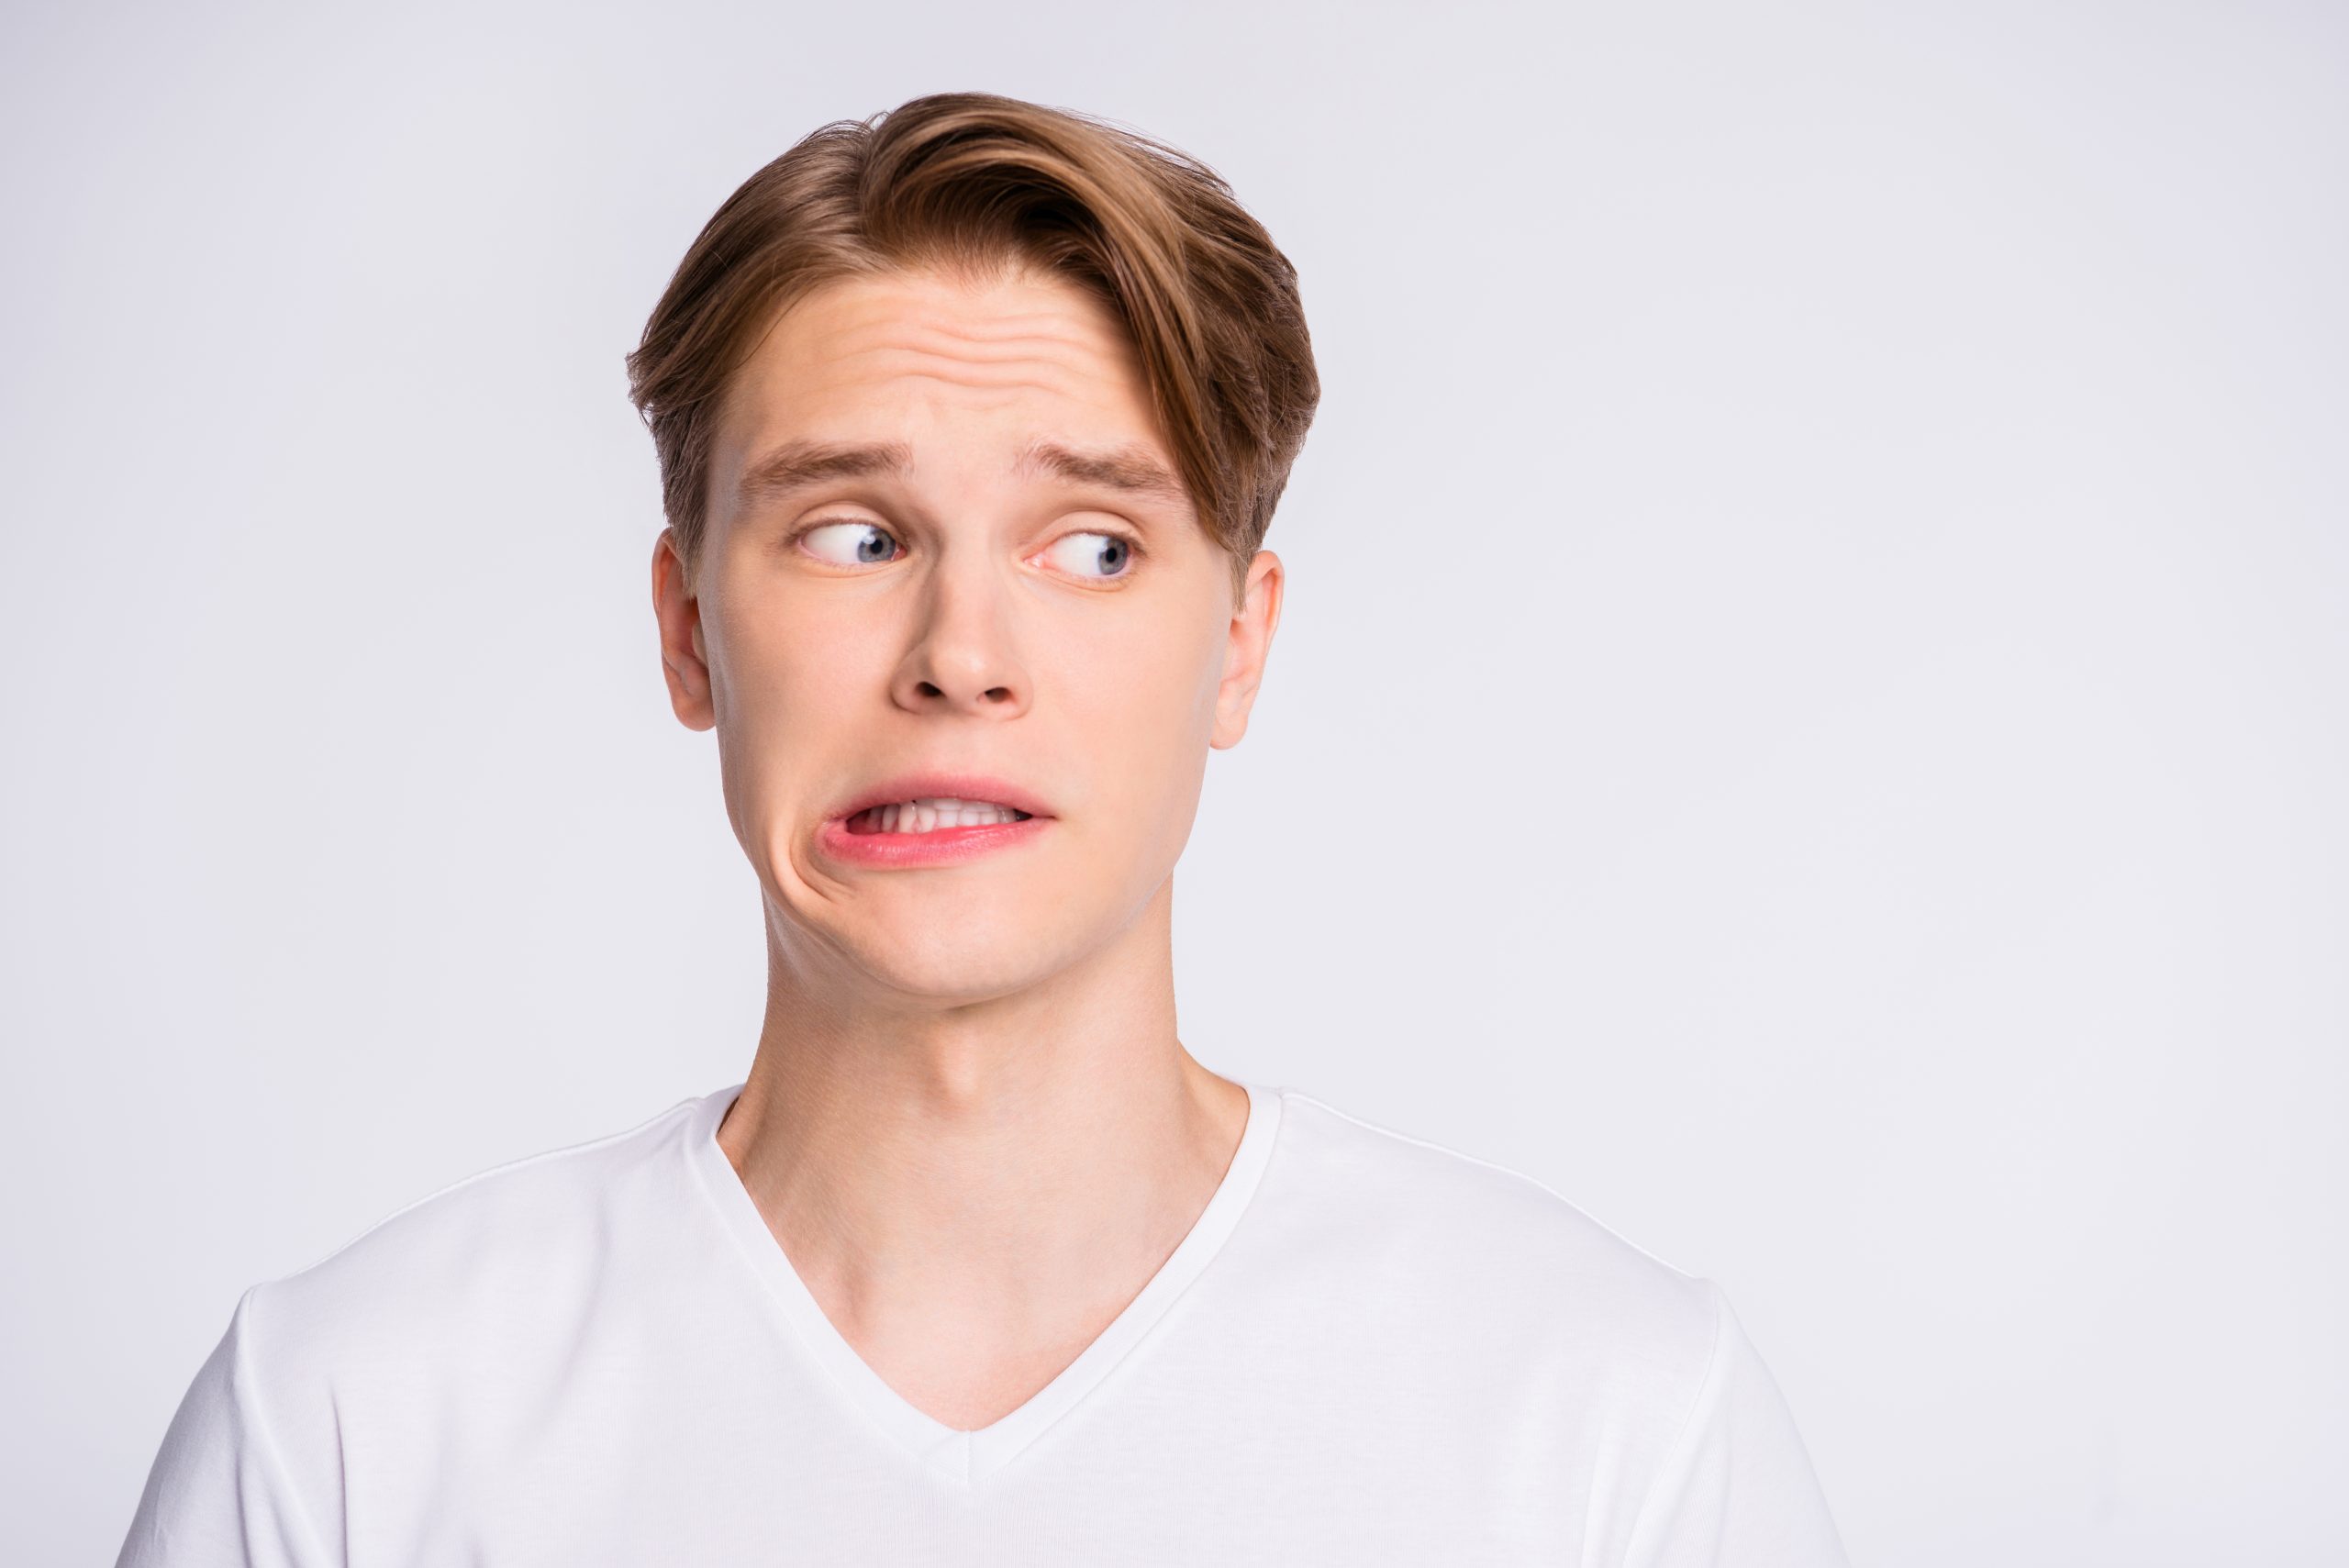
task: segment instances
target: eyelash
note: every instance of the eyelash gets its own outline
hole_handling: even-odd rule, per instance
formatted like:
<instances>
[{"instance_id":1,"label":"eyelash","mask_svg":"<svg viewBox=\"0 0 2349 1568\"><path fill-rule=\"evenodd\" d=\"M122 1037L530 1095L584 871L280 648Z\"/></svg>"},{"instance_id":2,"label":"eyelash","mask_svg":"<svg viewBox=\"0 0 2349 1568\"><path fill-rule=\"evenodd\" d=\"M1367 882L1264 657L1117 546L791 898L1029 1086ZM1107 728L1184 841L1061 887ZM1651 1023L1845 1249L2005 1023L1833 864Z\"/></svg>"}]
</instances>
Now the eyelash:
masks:
<instances>
[{"instance_id":1,"label":"eyelash","mask_svg":"<svg viewBox=\"0 0 2349 1568\"><path fill-rule=\"evenodd\" d=\"M818 518L795 530L786 537L785 545L795 547L808 535L821 528L855 524L873 528L903 544L903 540L887 528L861 518ZM1119 528L1097 528L1075 530L1072 532L1095 534L1117 539L1127 547L1131 557L1138 562L1148 554L1141 540L1130 532ZM1139 566L1131 566L1116 578L1096 579L1104 582L1119 582L1133 576L1139 570ZM876 565L889 562L873 562Z\"/></svg>"}]
</instances>

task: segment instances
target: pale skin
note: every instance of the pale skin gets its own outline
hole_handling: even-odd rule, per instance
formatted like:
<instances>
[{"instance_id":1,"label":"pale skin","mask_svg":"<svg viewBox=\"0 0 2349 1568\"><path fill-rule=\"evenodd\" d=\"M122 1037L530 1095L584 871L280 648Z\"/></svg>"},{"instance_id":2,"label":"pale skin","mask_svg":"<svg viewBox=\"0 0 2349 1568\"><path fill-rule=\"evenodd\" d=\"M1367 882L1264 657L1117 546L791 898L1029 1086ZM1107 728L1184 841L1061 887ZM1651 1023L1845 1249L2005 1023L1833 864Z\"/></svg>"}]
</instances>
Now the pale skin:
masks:
<instances>
[{"instance_id":1,"label":"pale skin","mask_svg":"<svg viewBox=\"0 0 2349 1568\"><path fill-rule=\"evenodd\" d=\"M717 733L727 811L762 885L769 963L767 1003L752 1068L717 1139L794 1268L855 1352L909 1404L958 1430L992 1425L1039 1392L1119 1315L1187 1233L1225 1173L1248 1117L1245 1090L1195 1060L1177 1038L1171 941L1172 871L1192 828L1208 753L1242 739L1279 615L1283 568L1271 550L1256 551L1235 596L1231 563L1186 498L1020 467L1034 440L1174 465L1125 329L1105 306L1064 281L1003 270L986 277L902 272L828 284L786 309L729 387L710 467L708 530L694 583L666 531L653 551L652 584L668 689L681 722ZM884 868L839 863L821 852L817 829L860 788L928 767L982 773L1027 787L1053 817L1030 841L957 865ZM905 444L911 466L745 497L741 482L761 458L796 441Z\"/></svg>"}]
</instances>

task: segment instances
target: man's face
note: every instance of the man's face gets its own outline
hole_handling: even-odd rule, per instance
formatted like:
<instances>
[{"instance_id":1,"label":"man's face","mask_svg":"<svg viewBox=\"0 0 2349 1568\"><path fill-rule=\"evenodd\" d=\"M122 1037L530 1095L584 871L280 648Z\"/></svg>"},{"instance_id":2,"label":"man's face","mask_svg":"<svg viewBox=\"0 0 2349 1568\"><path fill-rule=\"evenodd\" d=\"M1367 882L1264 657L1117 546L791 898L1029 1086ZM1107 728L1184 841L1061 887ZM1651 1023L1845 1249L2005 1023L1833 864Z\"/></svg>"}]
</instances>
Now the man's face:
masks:
<instances>
[{"instance_id":1,"label":"man's face","mask_svg":"<svg viewBox=\"0 0 2349 1568\"><path fill-rule=\"evenodd\" d=\"M1023 272L975 283L922 272L833 283L787 309L730 385L709 469L709 520L698 584L685 584L664 535L653 570L674 706L687 725L717 728L729 816L766 890L774 938L796 962L931 998L981 999L1033 984L1096 951L1128 929L1171 873L1194 820L1208 751L1241 739L1279 607L1279 562L1260 550L1243 605L1233 605L1228 557L1201 527L1156 423L1131 341L1106 306L1070 284ZM879 838L852 808L910 775L987 778L1036 815L1026 821Z\"/></svg>"}]
</instances>

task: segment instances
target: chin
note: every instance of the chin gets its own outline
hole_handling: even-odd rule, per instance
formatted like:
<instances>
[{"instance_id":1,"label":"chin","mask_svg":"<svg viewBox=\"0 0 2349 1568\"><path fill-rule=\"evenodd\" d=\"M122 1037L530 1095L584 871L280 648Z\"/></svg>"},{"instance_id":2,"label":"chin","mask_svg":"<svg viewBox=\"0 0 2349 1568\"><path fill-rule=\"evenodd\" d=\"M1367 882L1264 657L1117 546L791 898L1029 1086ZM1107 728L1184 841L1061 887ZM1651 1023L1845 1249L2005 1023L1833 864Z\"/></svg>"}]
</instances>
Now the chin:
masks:
<instances>
[{"instance_id":1,"label":"chin","mask_svg":"<svg viewBox=\"0 0 2349 1568\"><path fill-rule=\"evenodd\" d=\"M1057 954L1039 941L1019 940L1016 935L1000 929L959 941L938 932L912 943L882 940L855 943L858 957L876 982L895 991L943 1002L968 1003L986 1000L1030 989L1064 965Z\"/></svg>"}]
</instances>

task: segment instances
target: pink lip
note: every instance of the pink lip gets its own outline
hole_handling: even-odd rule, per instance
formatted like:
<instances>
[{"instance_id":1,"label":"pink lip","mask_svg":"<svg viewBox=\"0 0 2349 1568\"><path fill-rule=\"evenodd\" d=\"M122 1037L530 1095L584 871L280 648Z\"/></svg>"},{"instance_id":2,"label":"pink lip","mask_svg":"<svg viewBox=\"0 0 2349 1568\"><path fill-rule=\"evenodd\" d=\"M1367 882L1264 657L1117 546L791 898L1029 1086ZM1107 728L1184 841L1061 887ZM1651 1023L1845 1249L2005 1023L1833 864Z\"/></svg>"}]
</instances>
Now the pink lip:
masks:
<instances>
[{"instance_id":1,"label":"pink lip","mask_svg":"<svg viewBox=\"0 0 2349 1568\"><path fill-rule=\"evenodd\" d=\"M1031 839L1050 826L1054 819L1039 816L1013 822L933 829L926 833L849 833L844 817L828 820L818 831L818 843L825 853L839 862L884 868L951 864L973 859Z\"/></svg>"},{"instance_id":2,"label":"pink lip","mask_svg":"<svg viewBox=\"0 0 2349 1568\"><path fill-rule=\"evenodd\" d=\"M972 774L922 773L898 776L862 791L822 824L818 835L818 846L827 855L841 862L876 867L904 867L951 864L970 860L1032 839L1054 819L1040 800L1019 787L999 779ZM848 820L870 806L924 797L946 797L998 804L1030 814L1024 821L934 829L926 833L851 833Z\"/></svg>"},{"instance_id":3,"label":"pink lip","mask_svg":"<svg viewBox=\"0 0 2349 1568\"><path fill-rule=\"evenodd\" d=\"M836 811L833 820L844 820L871 806L926 797L941 797L998 804L1041 818L1052 816L1051 809L1020 786L997 778L972 773L920 773L885 779L860 792Z\"/></svg>"}]
</instances>

